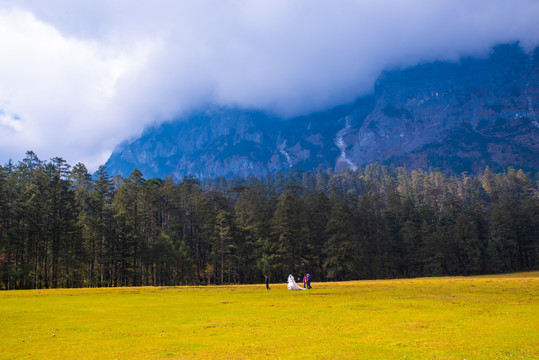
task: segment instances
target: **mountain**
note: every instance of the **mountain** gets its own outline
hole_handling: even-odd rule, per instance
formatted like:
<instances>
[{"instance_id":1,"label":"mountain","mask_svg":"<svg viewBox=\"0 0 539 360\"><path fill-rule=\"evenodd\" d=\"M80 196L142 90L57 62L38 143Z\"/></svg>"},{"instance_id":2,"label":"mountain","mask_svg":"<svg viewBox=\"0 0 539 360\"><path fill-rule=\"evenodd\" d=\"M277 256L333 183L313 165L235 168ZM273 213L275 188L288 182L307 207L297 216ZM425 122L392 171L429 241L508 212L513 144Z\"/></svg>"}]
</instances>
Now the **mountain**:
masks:
<instances>
[{"instance_id":1,"label":"mountain","mask_svg":"<svg viewBox=\"0 0 539 360\"><path fill-rule=\"evenodd\" d=\"M294 168L309 170L333 168L338 171L377 162L416 168L436 167L448 173L477 172L488 166L497 171L509 166L539 171L539 47L531 55L525 52L516 44L495 47L488 59L466 58L454 63L438 62L419 65L411 68L384 72L376 82L374 94L359 99L353 103L310 115L285 120L257 110L212 107L186 118L147 128L139 139L118 145L106 164L111 173L126 176L136 167L148 178L172 175L178 178L188 175L203 178L222 176L258 176Z\"/></svg>"}]
</instances>

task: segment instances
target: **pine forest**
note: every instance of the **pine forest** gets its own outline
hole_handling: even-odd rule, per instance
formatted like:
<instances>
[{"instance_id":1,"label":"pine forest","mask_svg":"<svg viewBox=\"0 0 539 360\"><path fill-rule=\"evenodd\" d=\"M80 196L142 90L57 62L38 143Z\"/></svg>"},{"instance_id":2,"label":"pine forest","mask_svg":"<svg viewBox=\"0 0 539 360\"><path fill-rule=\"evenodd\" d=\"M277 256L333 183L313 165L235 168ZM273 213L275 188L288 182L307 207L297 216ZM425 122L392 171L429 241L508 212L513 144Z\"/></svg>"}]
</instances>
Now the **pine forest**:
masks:
<instances>
[{"instance_id":1,"label":"pine forest","mask_svg":"<svg viewBox=\"0 0 539 360\"><path fill-rule=\"evenodd\" d=\"M17 164L10 162L0 167L0 289L22 289L67 287L166 286L193 284L261 283L266 273L273 282L285 282L289 273L299 276L310 272L314 281L333 281L495 273L539 269L539 175L509 168L502 173L494 173L488 167L479 174L448 175L434 169L416 170L372 164L354 171L313 173L294 169L262 178L198 180L192 177L181 179L145 179L141 171L135 170L126 178L110 176L103 165L92 175L81 162L72 167L61 158L42 161L31 151Z\"/></svg>"}]
</instances>

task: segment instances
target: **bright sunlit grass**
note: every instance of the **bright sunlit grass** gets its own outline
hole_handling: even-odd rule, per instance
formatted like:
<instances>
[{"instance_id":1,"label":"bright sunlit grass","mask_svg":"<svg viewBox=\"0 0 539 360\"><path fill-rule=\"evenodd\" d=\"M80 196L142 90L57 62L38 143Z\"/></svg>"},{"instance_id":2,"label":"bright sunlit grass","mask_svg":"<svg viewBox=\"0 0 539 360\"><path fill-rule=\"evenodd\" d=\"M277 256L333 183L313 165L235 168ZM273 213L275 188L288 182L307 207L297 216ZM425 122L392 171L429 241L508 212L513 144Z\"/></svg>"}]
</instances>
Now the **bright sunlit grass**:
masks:
<instances>
[{"instance_id":1,"label":"bright sunlit grass","mask_svg":"<svg viewBox=\"0 0 539 360\"><path fill-rule=\"evenodd\" d=\"M273 284L270 291L265 290L264 285L208 287L80 289L16 291L0 291L0 358L7 359L248 359L256 358L287 359L539 359L539 272L498 276L429 278L406 280L366 281L335 283L314 283L311 291L288 291L285 284Z\"/></svg>"}]
</instances>

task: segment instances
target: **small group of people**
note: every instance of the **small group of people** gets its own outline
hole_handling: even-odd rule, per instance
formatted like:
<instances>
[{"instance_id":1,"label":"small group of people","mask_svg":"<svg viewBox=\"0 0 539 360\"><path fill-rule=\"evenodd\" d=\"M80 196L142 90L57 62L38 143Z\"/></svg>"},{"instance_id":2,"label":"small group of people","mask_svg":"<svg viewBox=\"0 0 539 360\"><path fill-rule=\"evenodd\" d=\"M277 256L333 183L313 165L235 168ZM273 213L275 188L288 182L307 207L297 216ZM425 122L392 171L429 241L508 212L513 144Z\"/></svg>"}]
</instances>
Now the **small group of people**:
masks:
<instances>
[{"instance_id":1,"label":"small group of people","mask_svg":"<svg viewBox=\"0 0 539 360\"><path fill-rule=\"evenodd\" d=\"M309 274L305 274L303 278L304 287L302 288L298 285L294 279L294 277L291 273L288 278L288 284L287 286L288 290L300 290L311 289L311 275ZM267 290L270 290L269 281L269 277L266 273L264 276L264 280L265 284ZM299 282L299 277L298 280Z\"/></svg>"},{"instance_id":2,"label":"small group of people","mask_svg":"<svg viewBox=\"0 0 539 360\"><path fill-rule=\"evenodd\" d=\"M304 283L304 287L302 288L298 285L294 279L293 275L290 274L288 278L288 284L287 286L288 290L301 290L310 289L312 288L310 284L311 282L311 276L310 274L306 274L303 278ZM300 279L299 277L298 280Z\"/></svg>"}]
</instances>

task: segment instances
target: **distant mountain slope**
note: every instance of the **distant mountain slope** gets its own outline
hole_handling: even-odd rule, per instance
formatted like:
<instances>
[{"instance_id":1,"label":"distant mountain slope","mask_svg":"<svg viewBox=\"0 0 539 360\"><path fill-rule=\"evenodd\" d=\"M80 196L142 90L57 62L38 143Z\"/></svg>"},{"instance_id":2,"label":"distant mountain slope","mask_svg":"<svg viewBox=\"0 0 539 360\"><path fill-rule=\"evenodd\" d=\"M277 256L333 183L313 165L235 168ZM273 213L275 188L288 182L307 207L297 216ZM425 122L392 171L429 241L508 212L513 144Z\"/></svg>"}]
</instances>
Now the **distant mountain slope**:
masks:
<instances>
[{"instance_id":1,"label":"distant mountain slope","mask_svg":"<svg viewBox=\"0 0 539 360\"><path fill-rule=\"evenodd\" d=\"M495 170L511 166L532 170L539 170L539 48L530 57L515 44L495 47L489 59L463 59L456 63L430 63L407 69L385 72L376 82L374 95L362 98L352 104L342 106L323 112L288 120L279 119L255 110L212 108L190 117L147 129L139 139L119 145L107 162L110 172L127 176L136 167L147 177L165 177L171 173L178 178L188 175L199 177L262 175L295 167L309 170L333 168L339 171L346 167L354 169L358 166L374 162L383 162L407 166L411 168L438 167L447 172L475 172L489 165Z\"/></svg>"},{"instance_id":2,"label":"distant mountain slope","mask_svg":"<svg viewBox=\"0 0 539 360\"><path fill-rule=\"evenodd\" d=\"M363 164L381 160L398 159L412 167L436 166L449 171L475 171L490 165L496 169L511 165L538 170L539 162L539 125L537 113L537 105L539 101L539 51L535 51L534 56L528 56L515 45L498 46L488 60L464 59L455 64L436 63L384 74L376 83L376 106L358 131L357 138L350 149L356 162Z\"/></svg>"}]
</instances>

